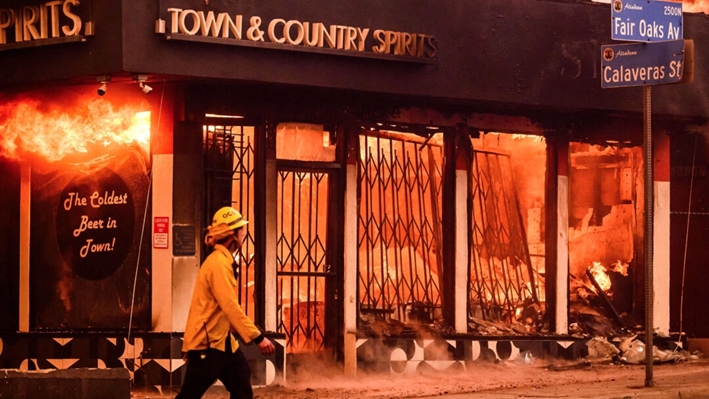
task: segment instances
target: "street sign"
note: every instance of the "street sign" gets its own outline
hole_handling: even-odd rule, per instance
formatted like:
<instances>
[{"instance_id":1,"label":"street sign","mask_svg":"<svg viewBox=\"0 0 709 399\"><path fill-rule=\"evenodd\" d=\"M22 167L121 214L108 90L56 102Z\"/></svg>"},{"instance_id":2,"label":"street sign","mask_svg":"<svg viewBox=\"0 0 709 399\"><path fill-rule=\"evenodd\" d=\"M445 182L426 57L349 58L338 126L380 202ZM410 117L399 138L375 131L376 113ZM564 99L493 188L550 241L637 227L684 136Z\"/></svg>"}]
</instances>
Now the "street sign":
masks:
<instances>
[{"instance_id":1,"label":"street sign","mask_svg":"<svg viewBox=\"0 0 709 399\"><path fill-rule=\"evenodd\" d=\"M649 43L638 43L611 45L605 45L601 47L601 78L602 88L609 88L652 85L681 82L684 69L684 40L667 42Z\"/></svg>"},{"instance_id":2,"label":"street sign","mask_svg":"<svg viewBox=\"0 0 709 399\"><path fill-rule=\"evenodd\" d=\"M683 38L682 21L683 21L682 2L637 0L613 0L612 9L611 27L613 40L620 40L644 42L654 42L680 40Z\"/></svg>"}]
</instances>

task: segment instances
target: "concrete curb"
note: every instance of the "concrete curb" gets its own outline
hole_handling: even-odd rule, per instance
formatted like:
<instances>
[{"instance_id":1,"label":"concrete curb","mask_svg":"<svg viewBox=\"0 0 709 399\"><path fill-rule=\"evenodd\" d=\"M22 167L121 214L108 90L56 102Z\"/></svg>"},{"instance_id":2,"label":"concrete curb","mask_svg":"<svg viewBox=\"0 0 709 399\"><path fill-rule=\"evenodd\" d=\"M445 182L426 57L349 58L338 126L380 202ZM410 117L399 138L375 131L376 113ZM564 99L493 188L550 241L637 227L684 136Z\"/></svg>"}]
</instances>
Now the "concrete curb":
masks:
<instances>
[{"instance_id":1,"label":"concrete curb","mask_svg":"<svg viewBox=\"0 0 709 399\"><path fill-rule=\"evenodd\" d=\"M90 399L94 398L111 399L130 399L130 376L128 370L124 368L100 369L79 368L57 370L57 369L25 371L13 369L0 369L0 398L25 399L33 399L37 398L48 399Z\"/></svg>"}]
</instances>

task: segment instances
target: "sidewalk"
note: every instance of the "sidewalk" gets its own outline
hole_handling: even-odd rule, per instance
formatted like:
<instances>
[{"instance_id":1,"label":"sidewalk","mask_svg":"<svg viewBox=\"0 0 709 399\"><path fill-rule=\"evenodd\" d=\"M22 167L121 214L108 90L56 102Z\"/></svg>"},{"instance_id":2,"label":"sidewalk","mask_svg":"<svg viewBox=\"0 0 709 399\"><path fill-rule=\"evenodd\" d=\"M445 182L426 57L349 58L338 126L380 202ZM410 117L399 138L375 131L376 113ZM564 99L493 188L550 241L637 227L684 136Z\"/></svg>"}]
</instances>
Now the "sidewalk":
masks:
<instances>
[{"instance_id":1,"label":"sidewalk","mask_svg":"<svg viewBox=\"0 0 709 399\"><path fill-rule=\"evenodd\" d=\"M455 399L475 399L488 398L493 399L550 398L603 399L709 399L709 365L705 362L703 366L693 368L687 372L680 374L653 373L654 387L645 387L645 379L644 366L641 374L634 372L632 376L621 376L613 380L554 385L543 387L522 387L518 388L445 395L446 398ZM429 399L438 398L442 395L418 397L422 399Z\"/></svg>"},{"instance_id":2,"label":"sidewalk","mask_svg":"<svg viewBox=\"0 0 709 399\"><path fill-rule=\"evenodd\" d=\"M314 373L290 376L287 383L255 388L255 399L400 399L409 398L430 399L444 397L452 399L519 399L523 398L546 399L709 399L709 360L704 359L697 361L653 365L653 387L645 387L645 365L596 364L564 369L559 371L544 365L490 364L475 366L466 370L424 371L420 374L407 376L373 375L359 375L356 379L346 378L325 369L319 370ZM133 399L173 399L177 392L151 392L136 388L130 393ZM229 398L228 394L222 387L214 386L203 398L208 399Z\"/></svg>"}]
</instances>

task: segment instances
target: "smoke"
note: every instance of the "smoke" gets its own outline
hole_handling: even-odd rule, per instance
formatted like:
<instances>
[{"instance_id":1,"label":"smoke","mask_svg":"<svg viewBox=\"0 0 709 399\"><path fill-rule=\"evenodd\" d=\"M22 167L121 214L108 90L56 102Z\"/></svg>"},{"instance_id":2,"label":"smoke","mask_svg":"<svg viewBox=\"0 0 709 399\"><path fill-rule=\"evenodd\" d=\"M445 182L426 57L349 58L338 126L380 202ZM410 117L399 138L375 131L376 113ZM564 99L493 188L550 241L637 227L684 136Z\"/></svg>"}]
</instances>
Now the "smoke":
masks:
<instances>
[{"instance_id":1,"label":"smoke","mask_svg":"<svg viewBox=\"0 0 709 399\"><path fill-rule=\"evenodd\" d=\"M257 389L255 393L260 398L285 398L294 399L317 398L357 399L368 398L391 399L453 394L467 392L472 392L537 384L544 378L540 374L548 363L538 359L533 365L524 365L514 361L477 361L472 363L448 362L439 370L435 362L420 362L415 365L415 372L411 374L397 374L380 370L374 371L366 371L359 369L356 376L350 377L343 375L342 365L322 357L312 356L295 359L293 355L288 355L288 363L295 362L299 365L287 370L287 383L283 385L274 385ZM389 360L384 357L382 361Z\"/></svg>"},{"instance_id":2,"label":"smoke","mask_svg":"<svg viewBox=\"0 0 709 399\"><path fill-rule=\"evenodd\" d=\"M75 287L74 280L74 276L72 271L68 264L62 261L61 266L60 276L57 285L56 289L60 299L67 313L72 310L71 297Z\"/></svg>"}]
</instances>

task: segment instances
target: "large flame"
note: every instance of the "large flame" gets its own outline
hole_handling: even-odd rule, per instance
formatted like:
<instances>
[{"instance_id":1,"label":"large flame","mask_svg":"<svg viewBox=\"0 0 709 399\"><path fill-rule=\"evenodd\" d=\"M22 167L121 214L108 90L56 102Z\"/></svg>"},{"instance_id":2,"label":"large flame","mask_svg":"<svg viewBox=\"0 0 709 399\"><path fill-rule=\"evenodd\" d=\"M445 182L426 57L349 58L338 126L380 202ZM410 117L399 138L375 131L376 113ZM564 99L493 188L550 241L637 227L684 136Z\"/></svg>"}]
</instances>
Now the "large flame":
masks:
<instances>
[{"instance_id":1,"label":"large flame","mask_svg":"<svg viewBox=\"0 0 709 399\"><path fill-rule=\"evenodd\" d=\"M89 147L96 145L107 146L113 144L126 145L136 143L147 153L149 149L150 135L150 112L126 106L116 110L110 102L100 99L92 99L73 109L71 113L54 110L44 110L38 101L16 101L0 106L0 155L14 159L20 159L23 153L29 153L40 156L51 162L58 161L70 154L87 152Z\"/></svg>"},{"instance_id":2,"label":"large flame","mask_svg":"<svg viewBox=\"0 0 709 399\"><path fill-rule=\"evenodd\" d=\"M687 0L685 1L681 1L683 4L683 12L702 12L706 14L709 13L709 0ZM672 1L678 1L674 0Z\"/></svg>"}]
</instances>

